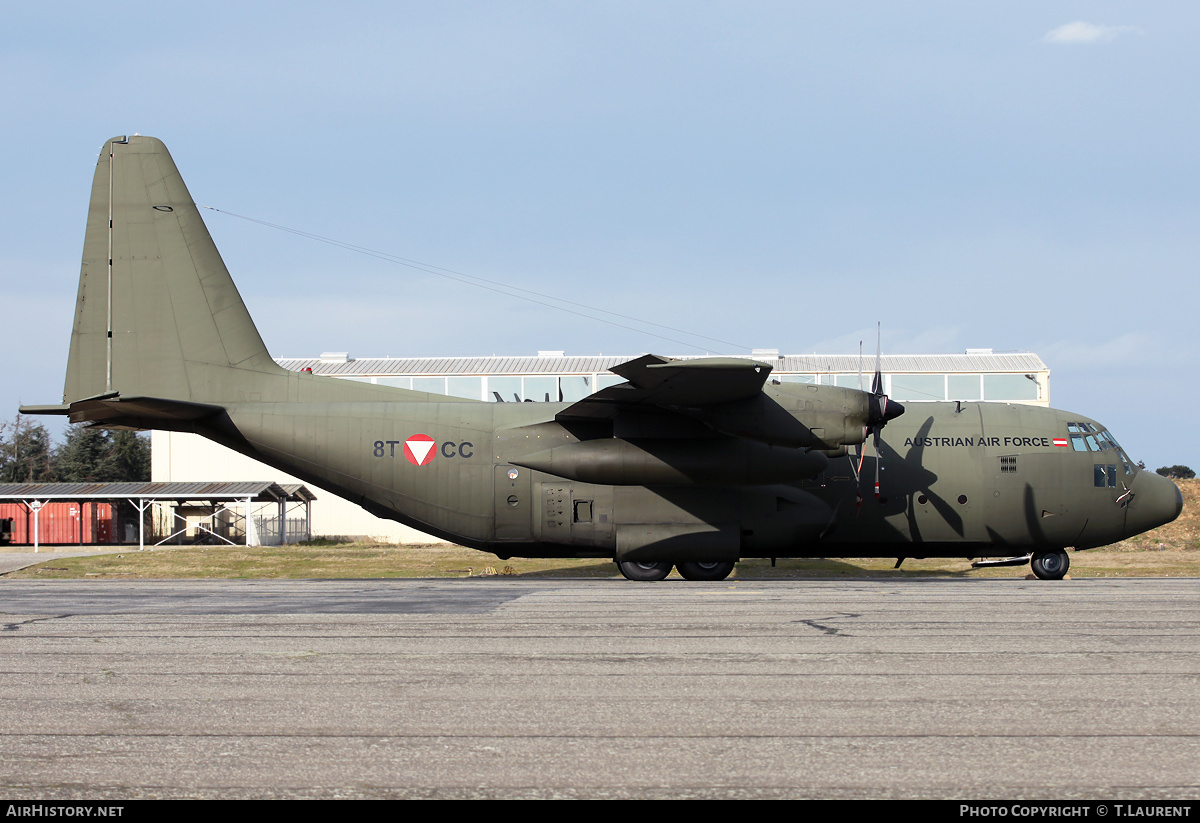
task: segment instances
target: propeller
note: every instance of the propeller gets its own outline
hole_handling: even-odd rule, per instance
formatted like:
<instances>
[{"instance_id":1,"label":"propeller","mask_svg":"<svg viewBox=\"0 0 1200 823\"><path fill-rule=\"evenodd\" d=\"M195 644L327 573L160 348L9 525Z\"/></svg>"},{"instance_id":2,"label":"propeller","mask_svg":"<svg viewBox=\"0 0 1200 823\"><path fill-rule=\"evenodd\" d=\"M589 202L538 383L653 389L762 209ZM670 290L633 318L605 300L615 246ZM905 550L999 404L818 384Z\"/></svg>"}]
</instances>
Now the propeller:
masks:
<instances>
[{"instance_id":1,"label":"propeller","mask_svg":"<svg viewBox=\"0 0 1200 823\"><path fill-rule=\"evenodd\" d=\"M881 367L881 326L877 323L877 352L876 363L868 405L866 433L873 436L873 442L876 459L875 466L874 492L876 499L880 498L880 472L881 462L880 433L887 422L903 414L905 410L903 404L890 400L883 390L883 381ZM865 449L861 454L856 478L861 470L865 454ZM860 345L860 376L861 374L861 343ZM861 492L859 498L861 504Z\"/></svg>"}]
</instances>

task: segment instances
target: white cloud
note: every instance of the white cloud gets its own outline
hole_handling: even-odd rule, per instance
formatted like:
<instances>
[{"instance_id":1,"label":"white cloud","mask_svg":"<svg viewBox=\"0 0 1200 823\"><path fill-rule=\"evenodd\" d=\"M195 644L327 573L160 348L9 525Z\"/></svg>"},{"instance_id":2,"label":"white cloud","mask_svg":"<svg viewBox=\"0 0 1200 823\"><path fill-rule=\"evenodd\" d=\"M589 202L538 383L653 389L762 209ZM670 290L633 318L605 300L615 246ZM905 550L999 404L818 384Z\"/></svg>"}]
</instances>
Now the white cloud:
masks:
<instances>
[{"instance_id":1,"label":"white cloud","mask_svg":"<svg viewBox=\"0 0 1200 823\"><path fill-rule=\"evenodd\" d=\"M1141 31L1134 26L1111 26L1094 24L1081 21L1074 21L1047 32L1042 38L1043 42L1069 44L1110 42L1119 35Z\"/></svg>"}]
</instances>

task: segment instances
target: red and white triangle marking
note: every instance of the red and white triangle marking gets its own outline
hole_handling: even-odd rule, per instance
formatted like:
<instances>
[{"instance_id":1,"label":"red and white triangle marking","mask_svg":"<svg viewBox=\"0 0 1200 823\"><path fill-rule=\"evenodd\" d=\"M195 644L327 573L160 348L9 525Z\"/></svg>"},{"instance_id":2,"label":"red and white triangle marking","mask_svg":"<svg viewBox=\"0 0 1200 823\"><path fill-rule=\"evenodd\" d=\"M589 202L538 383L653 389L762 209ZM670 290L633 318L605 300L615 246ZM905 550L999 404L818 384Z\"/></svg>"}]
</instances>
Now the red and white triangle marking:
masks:
<instances>
[{"instance_id":1,"label":"red and white triangle marking","mask_svg":"<svg viewBox=\"0 0 1200 823\"><path fill-rule=\"evenodd\" d=\"M436 443L432 437L424 434L417 434L408 438L404 444L404 456L411 463L418 466L423 466L431 462L436 454L434 447Z\"/></svg>"}]
</instances>

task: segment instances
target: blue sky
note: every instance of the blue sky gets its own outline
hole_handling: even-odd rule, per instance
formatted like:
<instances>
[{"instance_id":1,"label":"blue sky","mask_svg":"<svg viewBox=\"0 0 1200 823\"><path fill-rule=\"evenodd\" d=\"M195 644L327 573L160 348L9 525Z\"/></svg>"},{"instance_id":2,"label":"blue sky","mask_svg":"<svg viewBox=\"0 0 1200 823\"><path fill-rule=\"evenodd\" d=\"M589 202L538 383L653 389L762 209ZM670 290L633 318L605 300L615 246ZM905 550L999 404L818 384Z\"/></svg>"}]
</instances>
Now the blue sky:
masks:
<instances>
[{"instance_id":1,"label":"blue sky","mask_svg":"<svg viewBox=\"0 0 1200 823\"><path fill-rule=\"evenodd\" d=\"M1051 402L1107 423L1136 460L1200 467L1185 410L1197 407L1194 279L1200 242L1197 188L1199 7L1184 2L876 3L471 2L118 4L70 3L14 5L0 34L4 113L0 255L9 355L0 416L11 420L18 404L60 401L88 192L98 149L112 135L137 132L165 140L198 203L727 341L731 346L657 330L672 340L587 319L211 212L207 223L272 353L291 357L345 349L357 356L535 353L740 353L759 346L788 352L853 353L881 321L886 352L946 352L978 347L1036 351L1051 367Z\"/></svg>"}]
</instances>

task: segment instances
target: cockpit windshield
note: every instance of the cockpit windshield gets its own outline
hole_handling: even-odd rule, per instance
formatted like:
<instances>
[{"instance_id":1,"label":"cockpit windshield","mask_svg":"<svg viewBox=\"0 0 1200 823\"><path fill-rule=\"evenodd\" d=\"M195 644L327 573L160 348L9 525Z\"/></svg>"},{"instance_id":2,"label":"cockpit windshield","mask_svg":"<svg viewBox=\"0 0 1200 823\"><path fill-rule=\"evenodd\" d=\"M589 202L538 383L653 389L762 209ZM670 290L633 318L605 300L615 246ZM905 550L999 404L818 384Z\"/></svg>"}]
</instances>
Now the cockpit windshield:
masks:
<instances>
[{"instance_id":1,"label":"cockpit windshield","mask_svg":"<svg viewBox=\"0 0 1200 823\"><path fill-rule=\"evenodd\" d=\"M1127 455L1112 435L1107 430L1088 422L1069 422L1067 426L1071 444L1073 451L1087 451L1096 452L1113 451L1124 469L1125 473L1129 475L1136 473L1138 467Z\"/></svg>"}]
</instances>

